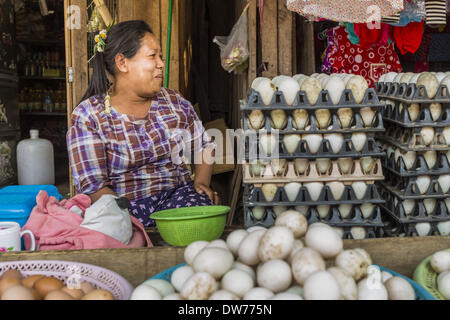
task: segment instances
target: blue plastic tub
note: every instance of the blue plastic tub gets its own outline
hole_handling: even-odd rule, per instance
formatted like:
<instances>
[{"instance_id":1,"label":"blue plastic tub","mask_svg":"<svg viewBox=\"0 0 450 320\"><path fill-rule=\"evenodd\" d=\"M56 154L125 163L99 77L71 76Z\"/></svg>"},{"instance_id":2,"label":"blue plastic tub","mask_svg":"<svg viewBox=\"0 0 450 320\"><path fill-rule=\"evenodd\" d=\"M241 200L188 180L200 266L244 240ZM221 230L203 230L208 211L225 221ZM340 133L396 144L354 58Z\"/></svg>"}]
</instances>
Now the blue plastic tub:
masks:
<instances>
[{"instance_id":1,"label":"blue plastic tub","mask_svg":"<svg viewBox=\"0 0 450 320\"><path fill-rule=\"evenodd\" d=\"M56 187L52 185L14 185L12 186L8 186L1 189L0 190L0 195L3 194L28 194L33 195L35 199L36 197L41 190L42 190L46 191L48 195L57 198L58 201L61 201L63 197L61 195Z\"/></svg>"},{"instance_id":2,"label":"blue plastic tub","mask_svg":"<svg viewBox=\"0 0 450 320\"><path fill-rule=\"evenodd\" d=\"M36 204L36 200L34 195L28 194L0 194L0 221L10 221L17 222L22 228L24 224L25 225L30 215L32 210Z\"/></svg>"}]
</instances>

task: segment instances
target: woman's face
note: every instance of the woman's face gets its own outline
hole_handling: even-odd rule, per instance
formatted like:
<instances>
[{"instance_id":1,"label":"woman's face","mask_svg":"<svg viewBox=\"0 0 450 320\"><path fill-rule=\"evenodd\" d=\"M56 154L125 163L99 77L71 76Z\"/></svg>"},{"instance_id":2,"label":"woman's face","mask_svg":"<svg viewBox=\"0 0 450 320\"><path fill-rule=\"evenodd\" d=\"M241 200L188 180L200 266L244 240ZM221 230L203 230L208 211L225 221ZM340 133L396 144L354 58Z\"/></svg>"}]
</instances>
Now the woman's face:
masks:
<instances>
[{"instance_id":1,"label":"woman's face","mask_svg":"<svg viewBox=\"0 0 450 320\"><path fill-rule=\"evenodd\" d=\"M125 76L126 78L128 87L141 97L152 97L153 95L161 90L163 78L164 63L162 60L162 53L160 45L158 41L154 35L147 33L141 40L141 46L135 56L127 61L128 71Z\"/></svg>"}]
</instances>

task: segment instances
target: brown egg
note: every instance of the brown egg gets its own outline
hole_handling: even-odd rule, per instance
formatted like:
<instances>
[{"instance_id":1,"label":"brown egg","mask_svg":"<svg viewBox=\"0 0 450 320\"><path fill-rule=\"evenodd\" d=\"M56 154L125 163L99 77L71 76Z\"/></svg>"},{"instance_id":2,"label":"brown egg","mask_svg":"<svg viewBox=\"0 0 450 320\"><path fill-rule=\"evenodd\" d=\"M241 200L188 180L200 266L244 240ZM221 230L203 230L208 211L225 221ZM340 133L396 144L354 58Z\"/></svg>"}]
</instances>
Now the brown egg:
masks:
<instances>
[{"instance_id":1,"label":"brown egg","mask_svg":"<svg viewBox=\"0 0 450 320\"><path fill-rule=\"evenodd\" d=\"M16 285L7 289L1 296L1 300L35 300L32 292L30 289L20 285Z\"/></svg>"},{"instance_id":2,"label":"brown egg","mask_svg":"<svg viewBox=\"0 0 450 320\"><path fill-rule=\"evenodd\" d=\"M85 293L80 289L71 289L66 286L60 290L70 295L75 300L79 300L83 297Z\"/></svg>"},{"instance_id":3,"label":"brown egg","mask_svg":"<svg viewBox=\"0 0 450 320\"><path fill-rule=\"evenodd\" d=\"M34 297L34 300L42 300L42 298L39 294L36 289L32 288L30 288L31 291Z\"/></svg>"},{"instance_id":4,"label":"brown egg","mask_svg":"<svg viewBox=\"0 0 450 320\"><path fill-rule=\"evenodd\" d=\"M115 300L114 297L109 291L98 289L99 290L94 290L82 297L81 300Z\"/></svg>"},{"instance_id":5,"label":"brown egg","mask_svg":"<svg viewBox=\"0 0 450 320\"><path fill-rule=\"evenodd\" d=\"M56 290L50 292L46 295L44 300L74 300L72 296L65 292L61 290Z\"/></svg>"},{"instance_id":6,"label":"brown egg","mask_svg":"<svg viewBox=\"0 0 450 320\"><path fill-rule=\"evenodd\" d=\"M81 290L85 293L83 294L87 294L94 290L95 290L95 288L91 283L87 282L83 282L79 285L81 286Z\"/></svg>"},{"instance_id":7,"label":"brown egg","mask_svg":"<svg viewBox=\"0 0 450 320\"><path fill-rule=\"evenodd\" d=\"M44 277L43 275L32 275L27 277L22 280L22 285L28 288L33 288L35 282L40 279Z\"/></svg>"},{"instance_id":8,"label":"brown egg","mask_svg":"<svg viewBox=\"0 0 450 320\"><path fill-rule=\"evenodd\" d=\"M49 292L62 289L64 285L63 282L56 278L52 277L43 277L35 282L33 288L35 288L39 294L40 296L45 297Z\"/></svg>"},{"instance_id":9,"label":"brown egg","mask_svg":"<svg viewBox=\"0 0 450 320\"><path fill-rule=\"evenodd\" d=\"M21 281L16 278L4 278L0 280L0 296L9 288L14 286L21 285Z\"/></svg>"},{"instance_id":10,"label":"brown egg","mask_svg":"<svg viewBox=\"0 0 450 320\"><path fill-rule=\"evenodd\" d=\"M8 270L4 272L0 278L0 279L7 278L15 278L19 280L22 280L23 277L20 271L16 270Z\"/></svg>"}]
</instances>

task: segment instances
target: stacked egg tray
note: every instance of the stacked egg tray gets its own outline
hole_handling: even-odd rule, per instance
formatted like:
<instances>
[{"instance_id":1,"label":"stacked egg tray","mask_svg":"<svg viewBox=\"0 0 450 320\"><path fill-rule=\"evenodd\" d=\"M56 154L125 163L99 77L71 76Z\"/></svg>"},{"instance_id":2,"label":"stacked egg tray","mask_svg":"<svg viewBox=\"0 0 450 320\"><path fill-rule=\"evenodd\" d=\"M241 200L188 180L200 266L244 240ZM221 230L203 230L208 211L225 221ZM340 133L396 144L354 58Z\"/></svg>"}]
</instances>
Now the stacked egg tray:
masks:
<instances>
[{"instance_id":1,"label":"stacked egg tray","mask_svg":"<svg viewBox=\"0 0 450 320\"><path fill-rule=\"evenodd\" d=\"M259 175L252 172L250 163L243 163L243 182L249 184L272 183L284 183L297 182L301 183L310 182L329 182L338 181L343 182L364 181L370 183L372 183L377 180L383 180L384 178L382 171L381 159L374 159L375 163L369 172L364 172L362 166L360 159L353 159L352 167L347 174L342 174L337 161L331 161L329 169L325 172L321 172L317 165L316 161L309 161L308 166L302 174L295 169L294 161L288 161L284 170L279 174L274 173L274 170L269 163L260 165L262 166L261 174Z\"/></svg>"},{"instance_id":2,"label":"stacked egg tray","mask_svg":"<svg viewBox=\"0 0 450 320\"><path fill-rule=\"evenodd\" d=\"M428 96L426 89L423 85L416 86L416 84L396 83L388 82L386 83L380 82L376 84L376 93L379 98L385 98L398 101L405 103L449 103L450 99L450 93L447 89L445 85L439 85L436 95L432 98Z\"/></svg>"},{"instance_id":3,"label":"stacked egg tray","mask_svg":"<svg viewBox=\"0 0 450 320\"><path fill-rule=\"evenodd\" d=\"M264 104L260 95L256 90L250 89L247 96L248 104L241 106L242 118L242 126L244 131L253 130L249 124L249 117L252 111L261 111L264 115L265 120L264 125L260 130L269 133L274 129L271 125L271 111L280 110L284 111L287 117L287 122L285 127L278 132L281 134L304 134L313 133L317 134L344 133L362 132L371 133L384 131L381 110L383 106L378 99L373 88L369 88L360 104L356 103L351 90L344 90L338 105L332 103L327 90L322 90L315 105L311 105L304 91L299 91L292 105L287 105L283 92L276 91L269 106ZM308 114L306 126L310 125L310 129L296 129L293 124L294 114L295 110L305 110ZM320 129L317 125L315 112L322 109L328 110L331 116L331 120L326 129ZM339 120L338 111L344 108L351 109L353 118L349 128L343 128ZM365 108L370 108L374 113L374 119L370 125L366 126L360 111Z\"/></svg>"},{"instance_id":4,"label":"stacked egg tray","mask_svg":"<svg viewBox=\"0 0 450 320\"><path fill-rule=\"evenodd\" d=\"M272 226L277 216L275 212L276 207L286 207L287 210L291 209L296 211L296 207L302 207L306 210L303 213L307 219L309 224L320 222L326 223L331 226L343 228L345 232L344 238L351 238L350 231L352 227L362 227L365 229L367 238L374 238L379 233L379 229L384 226L381 217L381 213L379 205L385 203L374 184L369 184L363 199L358 199L351 185L346 185L343 193L341 199L335 200L329 187L325 185L322 190L317 200L312 198L305 186L301 187L295 199L289 199L284 189L284 184L278 184L276 193L271 201L266 200L262 191L262 185L254 184L256 185L246 185L244 191L244 198L248 200L244 202L245 220L246 227L257 225L268 227ZM265 212L261 220L254 219L251 211L256 207L263 207ZM347 218L342 218L339 209L339 205L351 205L352 207ZM360 206L365 204L372 204L374 205L370 214L364 217ZM329 206L327 215L324 217L319 216L318 206Z\"/></svg>"},{"instance_id":5,"label":"stacked egg tray","mask_svg":"<svg viewBox=\"0 0 450 320\"><path fill-rule=\"evenodd\" d=\"M338 105L333 104L327 90L322 90L315 105L311 105L305 92L299 91L292 105L288 105L281 91L276 91L269 106L264 104L259 93L250 88L247 98L247 104L241 106L242 118L245 140L244 144L245 148L243 170L245 188L244 195L245 227L257 225L268 227L272 226L276 218L275 208L280 206L295 210L296 206L308 206L307 211L302 213L307 217L309 223L323 222L333 226L343 228L345 238L352 238L350 231L352 227L364 227L367 239L379 236L383 224L379 205L384 203L374 182L383 179L382 167L380 159L384 154L377 145L375 138L376 134L385 131L382 118L382 106L374 89L369 88L360 104L356 103L351 90L344 90ZM327 183L332 182L342 182L347 186L340 200L335 200L329 187L325 184L318 199L312 199L306 187L301 187L295 201L289 201L283 186L292 182L302 183L315 182ZM316 150L311 150L306 139L308 134L325 135L334 133L343 134L343 145L338 151L324 135ZM279 134L278 151L268 155L262 149L260 139L263 134ZM283 110L287 118L286 125L280 130L271 127L271 112L275 110ZM252 130L248 117L256 109L264 114L264 125L258 130ZM296 150L290 153L283 141L283 136L295 134L301 135ZM295 110L306 110L308 119L301 130L294 127L294 114ZM352 182L365 182L368 186L366 195L361 201L357 198L351 186ZM267 201L262 192L262 184L275 183L278 187L273 200ZM337 162L338 158L353 158L353 168L346 174L342 174ZM330 120L326 126L319 127L315 112L321 109L329 110ZM345 108L350 109L352 118L348 126L343 127L339 118L338 111ZM274 174L269 160L284 159L288 161L284 170ZM294 163L295 159L309 159L309 168L302 173L297 172ZM369 172L364 172L360 161L361 157L371 157L376 161ZM315 164L318 159L328 159L332 161L326 172L320 172ZM254 175L249 165L256 160L265 162L260 175ZM366 139L363 145L355 145L351 138L354 133L365 133ZM374 120L366 125L362 114L362 108L370 108ZM352 206L350 214L343 219L340 214L339 206L344 204ZM265 211L262 219L255 219L251 211L256 207L264 207ZM372 214L363 216L360 206L368 203L373 204ZM327 216L319 215L317 206L330 206Z\"/></svg>"},{"instance_id":6,"label":"stacked egg tray","mask_svg":"<svg viewBox=\"0 0 450 320\"><path fill-rule=\"evenodd\" d=\"M413 84L383 83L378 83L376 88L378 96L389 100L394 104L387 104L383 109L383 119L386 126L386 133L378 139L394 149L398 148L403 152L416 151L416 159L408 170L402 157L396 158L394 152L383 159L383 168L386 179L382 182L378 182L382 196L386 203L382 205L382 212L387 214L390 228L386 228L388 234L395 236L401 235L410 236L418 235L416 227L419 224L427 223L431 226L428 235L441 235L440 226L444 223L450 223L450 190L444 190L439 178L450 174L450 161L448 157L450 148L444 132L450 127L450 94L444 85L440 86L435 97L430 99L424 87ZM408 108L412 103L420 104L420 110L415 121L411 121ZM422 152L435 151L437 156L433 167L429 167ZM441 103L441 114L433 120L429 106L434 103ZM434 133L430 143L425 143L421 133L424 128L431 128ZM419 188L418 178L422 176L429 176L431 182L426 190Z\"/></svg>"}]
</instances>

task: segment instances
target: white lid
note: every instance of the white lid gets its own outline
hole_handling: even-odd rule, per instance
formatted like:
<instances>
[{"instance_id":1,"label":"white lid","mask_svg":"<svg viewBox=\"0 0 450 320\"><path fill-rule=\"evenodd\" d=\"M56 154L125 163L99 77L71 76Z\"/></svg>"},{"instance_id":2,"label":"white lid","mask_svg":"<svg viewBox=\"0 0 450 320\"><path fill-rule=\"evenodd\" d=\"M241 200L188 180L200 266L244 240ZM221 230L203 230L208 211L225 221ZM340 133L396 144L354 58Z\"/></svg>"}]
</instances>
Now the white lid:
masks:
<instances>
[{"instance_id":1,"label":"white lid","mask_svg":"<svg viewBox=\"0 0 450 320\"><path fill-rule=\"evenodd\" d=\"M39 137L39 130L33 129L31 130L30 131L30 138L33 139L38 139Z\"/></svg>"}]
</instances>

